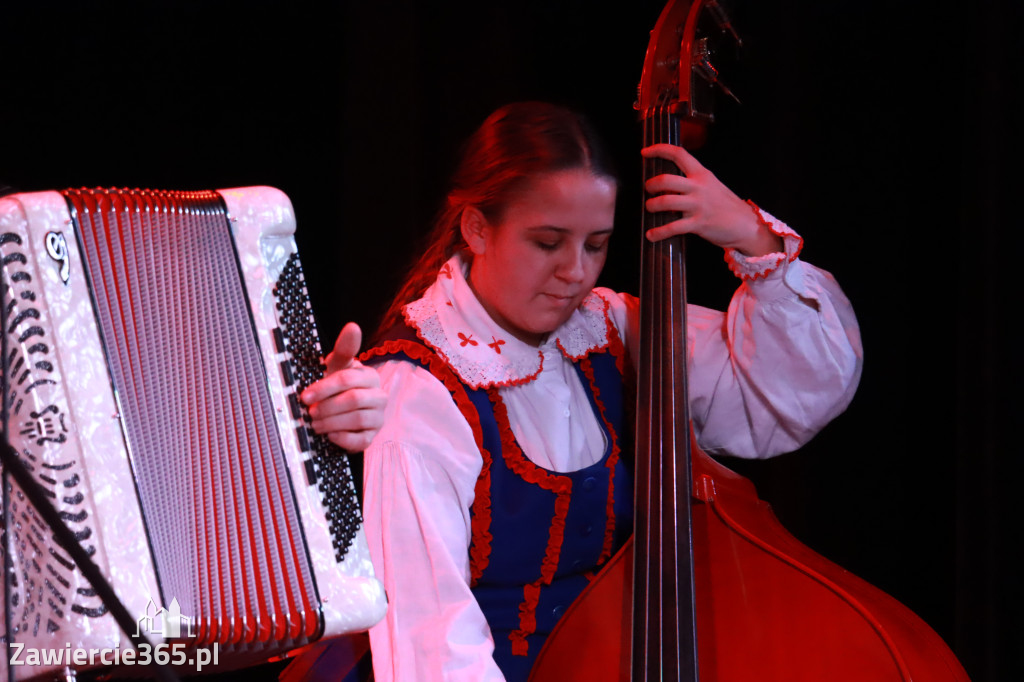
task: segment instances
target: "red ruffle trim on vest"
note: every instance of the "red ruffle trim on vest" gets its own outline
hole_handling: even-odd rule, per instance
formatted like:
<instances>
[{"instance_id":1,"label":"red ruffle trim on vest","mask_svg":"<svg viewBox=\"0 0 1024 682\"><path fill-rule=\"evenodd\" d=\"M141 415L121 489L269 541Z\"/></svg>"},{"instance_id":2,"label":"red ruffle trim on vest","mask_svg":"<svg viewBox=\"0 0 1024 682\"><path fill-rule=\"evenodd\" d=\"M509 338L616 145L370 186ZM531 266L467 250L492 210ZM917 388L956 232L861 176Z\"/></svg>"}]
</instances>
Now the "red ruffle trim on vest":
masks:
<instances>
[{"instance_id":1,"label":"red ruffle trim on vest","mask_svg":"<svg viewBox=\"0 0 1024 682\"><path fill-rule=\"evenodd\" d=\"M557 475L542 469L526 458L514 437L505 405L497 389L489 389L488 393L494 405L494 413L499 429L503 458L510 469L526 481L556 494L554 514L549 532L549 538L541 568L541 579L524 586L524 600L520 607L520 628L509 634L513 655L526 656L529 649L526 637L536 631L535 612L540 593L540 586L551 583L555 575L564 538L566 519L569 511L572 483L570 477Z\"/></svg>"},{"instance_id":2,"label":"red ruffle trim on vest","mask_svg":"<svg viewBox=\"0 0 1024 682\"><path fill-rule=\"evenodd\" d=\"M410 340L391 340L365 352L358 357L363 362L373 358L398 353L403 353L423 364L450 392L456 405L469 425L483 461L481 472L476 484L472 510L470 555L471 585L476 584L489 562L493 537L491 531L490 469L493 459L491 453L484 448L482 431L478 413L469 398L464 385L452 369L439 355L423 345Z\"/></svg>"},{"instance_id":3,"label":"red ruffle trim on vest","mask_svg":"<svg viewBox=\"0 0 1024 682\"><path fill-rule=\"evenodd\" d=\"M542 580L538 580L524 586L524 601L519 605L520 629L509 633L512 654L516 656L528 656L529 644L525 638L536 630L536 608L539 601Z\"/></svg>"},{"instance_id":4,"label":"red ruffle trim on vest","mask_svg":"<svg viewBox=\"0 0 1024 682\"><path fill-rule=\"evenodd\" d=\"M606 307L605 316L607 328L608 344L608 349L615 359L616 367L623 379L624 383L628 385L633 382L635 378L631 362L628 362L628 358L625 346L608 312Z\"/></svg>"},{"instance_id":5,"label":"red ruffle trim on vest","mask_svg":"<svg viewBox=\"0 0 1024 682\"><path fill-rule=\"evenodd\" d=\"M493 536L490 530L491 520L491 501L490 497L491 483L490 471L493 460L490 452L481 448L483 467L475 485L474 501L472 505L471 524L471 541L469 550L471 577L470 585L475 587L489 563Z\"/></svg>"},{"instance_id":6,"label":"red ruffle trim on vest","mask_svg":"<svg viewBox=\"0 0 1024 682\"><path fill-rule=\"evenodd\" d=\"M616 524L614 509L614 471L619 459L620 451L618 436L606 415L605 408L600 398L600 391L597 384L592 365L588 359L584 359L580 364L581 369L589 380L591 389L601 417L607 431L611 437L612 445L611 452L606 462L606 467L609 472L609 478L608 493L606 505L606 525L602 548L598 561L599 566L611 558Z\"/></svg>"}]
</instances>

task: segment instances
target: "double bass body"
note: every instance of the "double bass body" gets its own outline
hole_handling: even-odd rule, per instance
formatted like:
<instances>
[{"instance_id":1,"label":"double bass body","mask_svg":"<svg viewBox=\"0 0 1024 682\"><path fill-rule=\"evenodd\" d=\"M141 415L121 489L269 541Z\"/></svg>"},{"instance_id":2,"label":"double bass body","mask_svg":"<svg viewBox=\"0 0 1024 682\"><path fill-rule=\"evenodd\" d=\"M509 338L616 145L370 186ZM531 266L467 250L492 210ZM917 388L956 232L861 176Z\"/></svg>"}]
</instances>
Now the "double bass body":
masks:
<instances>
[{"instance_id":1,"label":"double bass body","mask_svg":"<svg viewBox=\"0 0 1024 682\"><path fill-rule=\"evenodd\" d=\"M809 549L784 530L765 501L759 500L751 483L694 448L692 520L699 682L844 682L968 681L968 676L945 643L927 624L898 601ZM627 543L569 610L538 657L531 682L563 681L614 682L630 680L633 603L633 543Z\"/></svg>"}]
</instances>

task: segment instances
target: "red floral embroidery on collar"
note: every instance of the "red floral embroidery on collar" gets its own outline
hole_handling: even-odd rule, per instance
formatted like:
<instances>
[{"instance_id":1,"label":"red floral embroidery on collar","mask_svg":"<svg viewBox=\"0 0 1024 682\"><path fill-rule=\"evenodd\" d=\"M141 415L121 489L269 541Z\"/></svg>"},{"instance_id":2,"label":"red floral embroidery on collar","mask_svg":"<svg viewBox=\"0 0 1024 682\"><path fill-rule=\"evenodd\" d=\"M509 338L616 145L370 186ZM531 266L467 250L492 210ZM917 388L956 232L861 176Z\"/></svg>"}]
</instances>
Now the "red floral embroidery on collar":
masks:
<instances>
[{"instance_id":1,"label":"red floral embroidery on collar","mask_svg":"<svg viewBox=\"0 0 1024 682\"><path fill-rule=\"evenodd\" d=\"M464 279L466 265L457 254L441 270L437 279L421 298L403 307L403 317L422 342L440 355L465 382L473 388L522 385L534 380L543 371L545 355L553 352L551 348L535 348L516 339L496 336L502 332L486 313ZM594 291L589 294L563 327L555 332L559 352L572 361L608 346L609 305L601 293ZM479 342L477 335L483 339L493 337L491 342ZM496 354L482 350L485 346Z\"/></svg>"}]
</instances>

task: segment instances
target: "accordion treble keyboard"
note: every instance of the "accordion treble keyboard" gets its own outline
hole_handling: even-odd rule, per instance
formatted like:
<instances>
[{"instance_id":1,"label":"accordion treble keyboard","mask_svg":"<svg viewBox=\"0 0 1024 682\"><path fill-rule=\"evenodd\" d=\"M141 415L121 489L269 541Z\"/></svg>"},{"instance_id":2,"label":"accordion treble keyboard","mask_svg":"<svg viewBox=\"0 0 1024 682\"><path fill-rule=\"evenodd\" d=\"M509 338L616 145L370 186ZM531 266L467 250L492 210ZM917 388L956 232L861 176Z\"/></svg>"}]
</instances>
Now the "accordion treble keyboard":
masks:
<instances>
[{"instance_id":1,"label":"accordion treble keyboard","mask_svg":"<svg viewBox=\"0 0 1024 682\"><path fill-rule=\"evenodd\" d=\"M14 195L0 199L0 236L5 314L4 392L8 405L3 431L132 614L144 624L173 604L185 619L189 646L221 648L221 660L237 665L269 657L325 636L366 629L384 613L383 591L372 573L347 458L309 430L296 393L321 375L320 350L294 240L294 219L288 198L266 187L204 192L81 190ZM4 588L12 639L34 647L128 646L102 604L14 484L7 484L4 549L15 570Z\"/></svg>"}]
</instances>

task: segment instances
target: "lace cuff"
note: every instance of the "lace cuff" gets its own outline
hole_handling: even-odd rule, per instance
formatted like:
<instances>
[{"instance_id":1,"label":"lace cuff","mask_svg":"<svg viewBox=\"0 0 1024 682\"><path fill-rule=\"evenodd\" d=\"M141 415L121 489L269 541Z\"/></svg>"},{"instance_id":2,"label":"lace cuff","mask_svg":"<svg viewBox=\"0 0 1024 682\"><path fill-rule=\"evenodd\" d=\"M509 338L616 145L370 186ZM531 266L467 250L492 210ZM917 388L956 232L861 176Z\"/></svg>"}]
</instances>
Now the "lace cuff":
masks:
<instances>
[{"instance_id":1,"label":"lace cuff","mask_svg":"<svg viewBox=\"0 0 1024 682\"><path fill-rule=\"evenodd\" d=\"M736 276L746 281L766 278L785 264L796 259L803 247L803 239L787 225L760 208L753 202L749 200L747 202L756 214L759 224L783 239L784 252L777 252L751 257L746 256L734 249L726 249L724 258L730 269Z\"/></svg>"}]
</instances>

